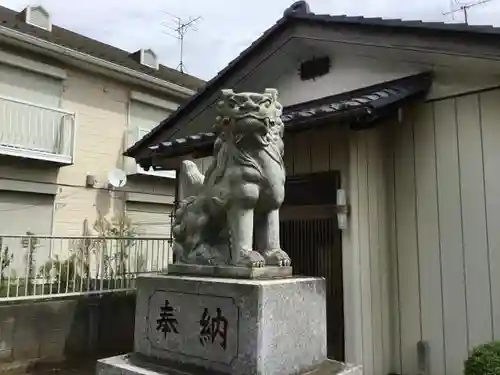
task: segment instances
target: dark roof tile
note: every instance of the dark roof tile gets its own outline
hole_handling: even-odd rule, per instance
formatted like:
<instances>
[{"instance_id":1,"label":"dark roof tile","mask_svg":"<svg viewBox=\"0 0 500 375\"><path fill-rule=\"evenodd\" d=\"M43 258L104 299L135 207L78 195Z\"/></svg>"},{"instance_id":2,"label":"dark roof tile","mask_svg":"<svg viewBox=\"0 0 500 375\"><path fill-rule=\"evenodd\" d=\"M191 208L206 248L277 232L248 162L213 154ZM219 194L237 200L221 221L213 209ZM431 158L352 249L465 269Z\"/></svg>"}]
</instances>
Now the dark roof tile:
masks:
<instances>
[{"instance_id":1,"label":"dark roof tile","mask_svg":"<svg viewBox=\"0 0 500 375\"><path fill-rule=\"evenodd\" d=\"M313 123L330 123L338 117L352 117L351 126L355 129L360 129L380 116L388 113L390 109L398 108L409 100L426 93L430 86L432 79L431 73L422 73L381 84L376 85L346 93L339 94L284 108L282 118L286 131L292 131L301 128L308 127ZM173 139L148 147L153 156L174 157L188 153L211 144L216 140L216 133L200 133L181 138Z\"/></svg>"},{"instance_id":2,"label":"dark roof tile","mask_svg":"<svg viewBox=\"0 0 500 375\"><path fill-rule=\"evenodd\" d=\"M388 29L397 28L402 31L416 32L425 31L432 33L444 32L456 36L465 35L475 37L493 37L488 40L493 40L500 45L498 37L500 33L500 27L484 26L474 26L465 24L455 23L413 21L398 19L370 18L355 16L319 14L299 12L295 13L285 12L285 16L278 20L272 27L267 30L255 41L206 84L204 88L191 98L167 119L162 122L133 146L126 151L126 156L132 156L155 137L159 135L162 130L173 128L181 118L195 108L198 103L209 96L222 87L224 81L246 58L254 53L281 31L293 23L302 22L320 24L324 24L328 26L343 25L350 25L358 27L376 27L382 29Z\"/></svg>"},{"instance_id":3,"label":"dark roof tile","mask_svg":"<svg viewBox=\"0 0 500 375\"><path fill-rule=\"evenodd\" d=\"M178 71L160 64L158 71L143 65L136 61L131 57L129 52L123 50L60 27L53 25L51 32L28 24L21 20L16 11L0 6L0 18L2 25L11 29L18 30L26 34L93 56L98 57L117 64L152 76L196 91L204 85L204 81L193 76Z\"/></svg>"}]
</instances>

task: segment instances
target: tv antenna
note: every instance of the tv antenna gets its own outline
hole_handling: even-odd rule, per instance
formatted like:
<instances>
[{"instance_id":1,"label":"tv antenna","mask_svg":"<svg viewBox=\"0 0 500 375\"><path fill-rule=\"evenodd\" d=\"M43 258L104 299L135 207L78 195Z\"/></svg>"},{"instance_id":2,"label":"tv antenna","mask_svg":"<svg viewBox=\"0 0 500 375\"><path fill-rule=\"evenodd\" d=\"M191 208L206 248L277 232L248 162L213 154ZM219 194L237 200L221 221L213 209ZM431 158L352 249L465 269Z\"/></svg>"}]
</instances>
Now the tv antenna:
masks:
<instances>
[{"instance_id":1,"label":"tv antenna","mask_svg":"<svg viewBox=\"0 0 500 375\"><path fill-rule=\"evenodd\" d=\"M468 24L468 10L473 7L493 1L494 0L481 0L476 2L468 3L462 3L458 1L460 0L451 0L450 2L450 6L451 10L447 12L441 13L444 15L449 15L451 14L454 20L454 14L457 12L463 12L464 16L464 20L465 24Z\"/></svg>"},{"instance_id":2,"label":"tv antenna","mask_svg":"<svg viewBox=\"0 0 500 375\"><path fill-rule=\"evenodd\" d=\"M174 26L163 23L161 24L175 32L175 35L168 33L167 34L179 40L180 44L180 59L177 68L181 73L185 73L184 54L184 42L185 36L188 30L192 29L196 31L195 25L202 17L194 17L196 18L189 17L189 19L183 19L175 15L165 12L168 15L173 18L175 22Z\"/></svg>"}]
</instances>

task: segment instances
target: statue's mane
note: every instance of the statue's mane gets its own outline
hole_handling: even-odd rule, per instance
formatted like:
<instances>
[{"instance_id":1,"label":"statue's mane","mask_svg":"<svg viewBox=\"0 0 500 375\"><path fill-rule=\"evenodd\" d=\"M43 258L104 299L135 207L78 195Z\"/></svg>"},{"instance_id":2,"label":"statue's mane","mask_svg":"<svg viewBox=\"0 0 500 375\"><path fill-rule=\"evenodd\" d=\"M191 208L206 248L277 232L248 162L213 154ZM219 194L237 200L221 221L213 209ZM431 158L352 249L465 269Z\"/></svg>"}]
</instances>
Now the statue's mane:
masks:
<instances>
[{"instance_id":1,"label":"statue's mane","mask_svg":"<svg viewBox=\"0 0 500 375\"><path fill-rule=\"evenodd\" d=\"M236 94L231 90L223 90L223 94L221 100L216 104L220 114L217 118L214 126L217 136L214 146L213 155L214 159L211 165L208 169L205 175L205 185L215 185L222 178L227 167L227 163L231 159L234 164L251 167L262 174L262 169L259 159L242 145L242 140L247 136L251 135L260 140L261 148L267 152L278 164L283 165L282 152L283 154L283 138L284 125L280 117L282 109L281 105L277 102L277 93L273 90L266 90L261 99L258 96L253 100L270 103L268 107L264 107L260 106L253 111L252 110L246 111L251 115L258 115L258 120L265 124L266 130L265 134L260 134L256 136L258 130L244 134L233 134L232 127L228 125L237 120L238 112L231 105L231 101L235 101L234 97ZM247 94L243 93L238 95L239 100L246 95L251 95L256 96L256 94Z\"/></svg>"},{"instance_id":2,"label":"statue's mane","mask_svg":"<svg viewBox=\"0 0 500 375\"><path fill-rule=\"evenodd\" d=\"M210 265L229 265L241 267L262 267L266 264L271 266L286 267L290 266L290 257L279 247L279 209L284 199L285 170L283 160L283 138L284 126L281 119L282 105L277 101L277 90L267 90L263 93L235 93L231 90L223 90L221 100L216 104L219 114L214 125L216 138L213 149L213 161L204 176L197 168L196 164L190 160L183 160L180 177L180 186L183 197L175 216L172 232L175 238L174 250L179 263ZM258 225L252 230L241 213L243 209L253 211L258 219L266 219L269 226ZM252 241L255 235L260 241ZM258 242L254 251L254 242Z\"/></svg>"}]
</instances>

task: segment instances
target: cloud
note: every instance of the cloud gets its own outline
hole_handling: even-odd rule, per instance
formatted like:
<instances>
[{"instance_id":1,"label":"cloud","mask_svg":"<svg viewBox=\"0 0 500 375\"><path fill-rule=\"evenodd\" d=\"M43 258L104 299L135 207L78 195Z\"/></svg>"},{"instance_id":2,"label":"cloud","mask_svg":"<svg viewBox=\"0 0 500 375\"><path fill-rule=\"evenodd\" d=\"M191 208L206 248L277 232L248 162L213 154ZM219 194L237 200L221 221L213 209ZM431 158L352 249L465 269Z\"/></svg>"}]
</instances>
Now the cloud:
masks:
<instances>
[{"instance_id":1,"label":"cloud","mask_svg":"<svg viewBox=\"0 0 500 375\"><path fill-rule=\"evenodd\" d=\"M141 48L154 48L163 63L174 68L179 64L179 41L172 36L176 21L173 15L186 19L202 16L201 20L196 24L196 29L191 29L186 33L184 61L188 73L207 80L211 78L282 16L283 11L291 4L292 0L254 0L246 3L233 0L149 0L145 1L131 0L90 0L82 1L40 0L36 3L45 6L52 16L53 23L90 37L132 52ZM451 16L443 16L441 13L450 9L450 0L423 0L410 2L398 0L354 0L343 2L324 0L308 0L311 10L316 13L359 15L390 18L419 19L430 21L452 21ZM472 8L469 13L469 22L475 24L499 24L500 3L493 2ZM20 11L27 5L26 0L3 0L1 5ZM458 12L454 21L463 21L463 15Z\"/></svg>"}]
</instances>

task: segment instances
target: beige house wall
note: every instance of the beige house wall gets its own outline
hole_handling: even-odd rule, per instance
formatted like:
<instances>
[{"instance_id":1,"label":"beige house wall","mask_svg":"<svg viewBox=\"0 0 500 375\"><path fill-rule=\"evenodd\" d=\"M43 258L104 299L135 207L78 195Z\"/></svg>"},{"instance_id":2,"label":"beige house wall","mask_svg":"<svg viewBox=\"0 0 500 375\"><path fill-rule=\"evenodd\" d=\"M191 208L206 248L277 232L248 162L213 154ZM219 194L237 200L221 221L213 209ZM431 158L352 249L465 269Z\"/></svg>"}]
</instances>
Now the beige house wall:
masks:
<instances>
[{"instance_id":1,"label":"beige house wall","mask_svg":"<svg viewBox=\"0 0 500 375\"><path fill-rule=\"evenodd\" d=\"M28 160L16 160L0 158L0 178L15 181L40 182L57 185L57 192L55 196L54 211L53 236L82 235L83 222L86 218L92 224L96 218L98 210L110 216L123 212L128 193L145 193L147 201L163 203L166 196L174 197L175 182L171 179L146 176L131 176L126 186L118 191L113 192L107 189L107 173L114 168L123 168L124 164L123 152L128 130L128 110L132 89L104 77L94 76L84 72L72 69L65 69L67 76L63 83L61 108L76 113L76 139L74 164L58 168L55 166L43 167ZM87 175L93 175L96 179L95 187L85 187ZM162 97L151 92L144 92L162 99Z\"/></svg>"}]
</instances>

